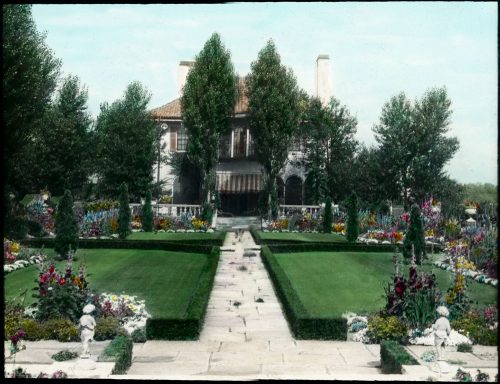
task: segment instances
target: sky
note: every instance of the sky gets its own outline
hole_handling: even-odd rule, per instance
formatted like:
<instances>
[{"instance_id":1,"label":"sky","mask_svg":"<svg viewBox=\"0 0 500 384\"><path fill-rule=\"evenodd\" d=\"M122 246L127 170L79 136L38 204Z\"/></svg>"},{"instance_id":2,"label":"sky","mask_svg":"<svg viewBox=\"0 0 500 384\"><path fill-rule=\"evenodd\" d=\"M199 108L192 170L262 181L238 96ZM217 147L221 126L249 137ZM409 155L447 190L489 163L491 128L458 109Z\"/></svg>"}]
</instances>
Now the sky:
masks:
<instances>
[{"instance_id":1,"label":"sky","mask_svg":"<svg viewBox=\"0 0 500 384\"><path fill-rule=\"evenodd\" d=\"M193 60L213 33L218 31L226 48L230 50L233 64L238 75L246 75L267 41L272 39L277 47L282 63L293 70L299 86L309 94L314 95L314 72L318 54L329 54L332 93L358 120L357 139L368 146L376 145L372 127L378 123L383 105L402 91L412 100L420 99L429 88L446 87L453 111L448 135L459 138L460 148L445 169L451 177L461 183L481 182L497 184L498 107L497 2L315 2L305 3L148 4L121 4L33 5L33 16L38 30L46 32L46 43L62 61L62 75L77 75L88 91L88 108L94 118L98 115L101 102L111 103L122 97L129 82L140 81L151 93L150 109L158 107L177 98L177 70L180 60Z\"/></svg>"}]
</instances>

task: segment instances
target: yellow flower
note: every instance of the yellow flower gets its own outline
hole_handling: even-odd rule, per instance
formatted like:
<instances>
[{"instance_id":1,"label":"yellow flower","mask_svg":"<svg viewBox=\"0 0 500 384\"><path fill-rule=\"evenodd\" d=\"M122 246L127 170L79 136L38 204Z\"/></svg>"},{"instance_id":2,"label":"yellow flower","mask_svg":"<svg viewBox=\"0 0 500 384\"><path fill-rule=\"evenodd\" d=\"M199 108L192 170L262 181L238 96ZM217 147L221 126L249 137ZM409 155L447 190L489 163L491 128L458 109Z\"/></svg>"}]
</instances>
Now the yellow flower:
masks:
<instances>
[{"instance_id":1,"label":"yellow flower","mask_svg":"<svg viewBox=\"0 0 500 384\"><path fill-rule=\"evenodd\" d=\"M14 253L18 253L20 250L20 244L15 242L13 243L12 243L11 247L11 251Z\"/></svg>"}]
</instances>

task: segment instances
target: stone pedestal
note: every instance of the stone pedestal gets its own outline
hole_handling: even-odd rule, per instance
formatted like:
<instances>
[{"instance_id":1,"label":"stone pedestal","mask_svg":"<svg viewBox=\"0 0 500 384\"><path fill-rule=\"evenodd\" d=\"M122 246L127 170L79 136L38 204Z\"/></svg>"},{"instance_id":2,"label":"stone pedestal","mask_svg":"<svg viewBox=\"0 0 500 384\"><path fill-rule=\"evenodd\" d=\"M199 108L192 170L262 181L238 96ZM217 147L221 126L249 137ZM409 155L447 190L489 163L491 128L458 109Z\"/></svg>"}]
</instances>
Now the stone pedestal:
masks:
<instances>
[{"instance_id":1,"label":"stone pedestal","mask_svg":"<svg viewBox=\"0 0 500 384\"><path fill-rule=\"evenodd\" d=\"M88 371L95 370L97 366L96 361L89 356L90 357L82 357L78 359L73 368L77 376L79 371Z\"/></svg>"}]
</instances>

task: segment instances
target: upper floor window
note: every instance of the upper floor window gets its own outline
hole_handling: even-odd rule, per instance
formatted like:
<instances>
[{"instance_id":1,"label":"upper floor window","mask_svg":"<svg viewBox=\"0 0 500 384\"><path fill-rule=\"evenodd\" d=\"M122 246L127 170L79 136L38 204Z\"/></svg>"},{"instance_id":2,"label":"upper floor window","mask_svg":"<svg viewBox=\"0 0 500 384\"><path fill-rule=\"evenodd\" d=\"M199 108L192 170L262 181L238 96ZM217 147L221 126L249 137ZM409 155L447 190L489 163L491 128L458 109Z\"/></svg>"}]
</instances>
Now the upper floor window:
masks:
<instances>
[{"instance_id":1,"label":"upper floor window","mask_svg":"<svg viewBox=\"0 0 500 384\"><path fill-rule=\"evenodd\" d=\"M233 151L233 157L245 157L246 155L246 136L247 130L243 128L235 128L233 132L234 132Z\"/></svg>"},{"instance_id":2,"label":"upper floor window","mask_svg":"<svg viewBox=\"0 0 500 384\"><path fill-rule=\"evenodd\" d=\"M179 129L179 127L170 127L170 150L173 151L186 151L187 145L187 141L188 137L185 129L182 125Z\"/></svg>"}]
</instances>

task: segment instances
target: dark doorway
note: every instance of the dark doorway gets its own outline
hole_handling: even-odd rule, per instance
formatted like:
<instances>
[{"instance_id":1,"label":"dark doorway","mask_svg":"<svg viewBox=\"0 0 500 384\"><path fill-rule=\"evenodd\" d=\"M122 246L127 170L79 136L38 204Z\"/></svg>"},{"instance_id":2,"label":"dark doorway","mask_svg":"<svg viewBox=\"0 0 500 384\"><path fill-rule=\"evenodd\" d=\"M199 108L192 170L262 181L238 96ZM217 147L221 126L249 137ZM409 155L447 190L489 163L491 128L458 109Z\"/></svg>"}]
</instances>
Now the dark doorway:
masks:
<instances>
[{"instance_id":1,"label":"dark doorway","mask_svg":"<svg viewBox=\"0 0 500 384\"><path fill-rule=\"evenodd\" d=\"M258 215L257 210L258 193L254 193L228 194L221 193L221 208L223 212L231 213L236 216L254 216Z\"/></svg>"},{"instance_id":2,"label":"dark doorway","mask_svg":"<svg viewBox=\"0 0 500 384\"><path fill-rule=\"evenodd\" d=\"M297 176L291 176L286 180L285 191L285 205L302 205L302 180Z\"/></svg>"}]
</instances>

